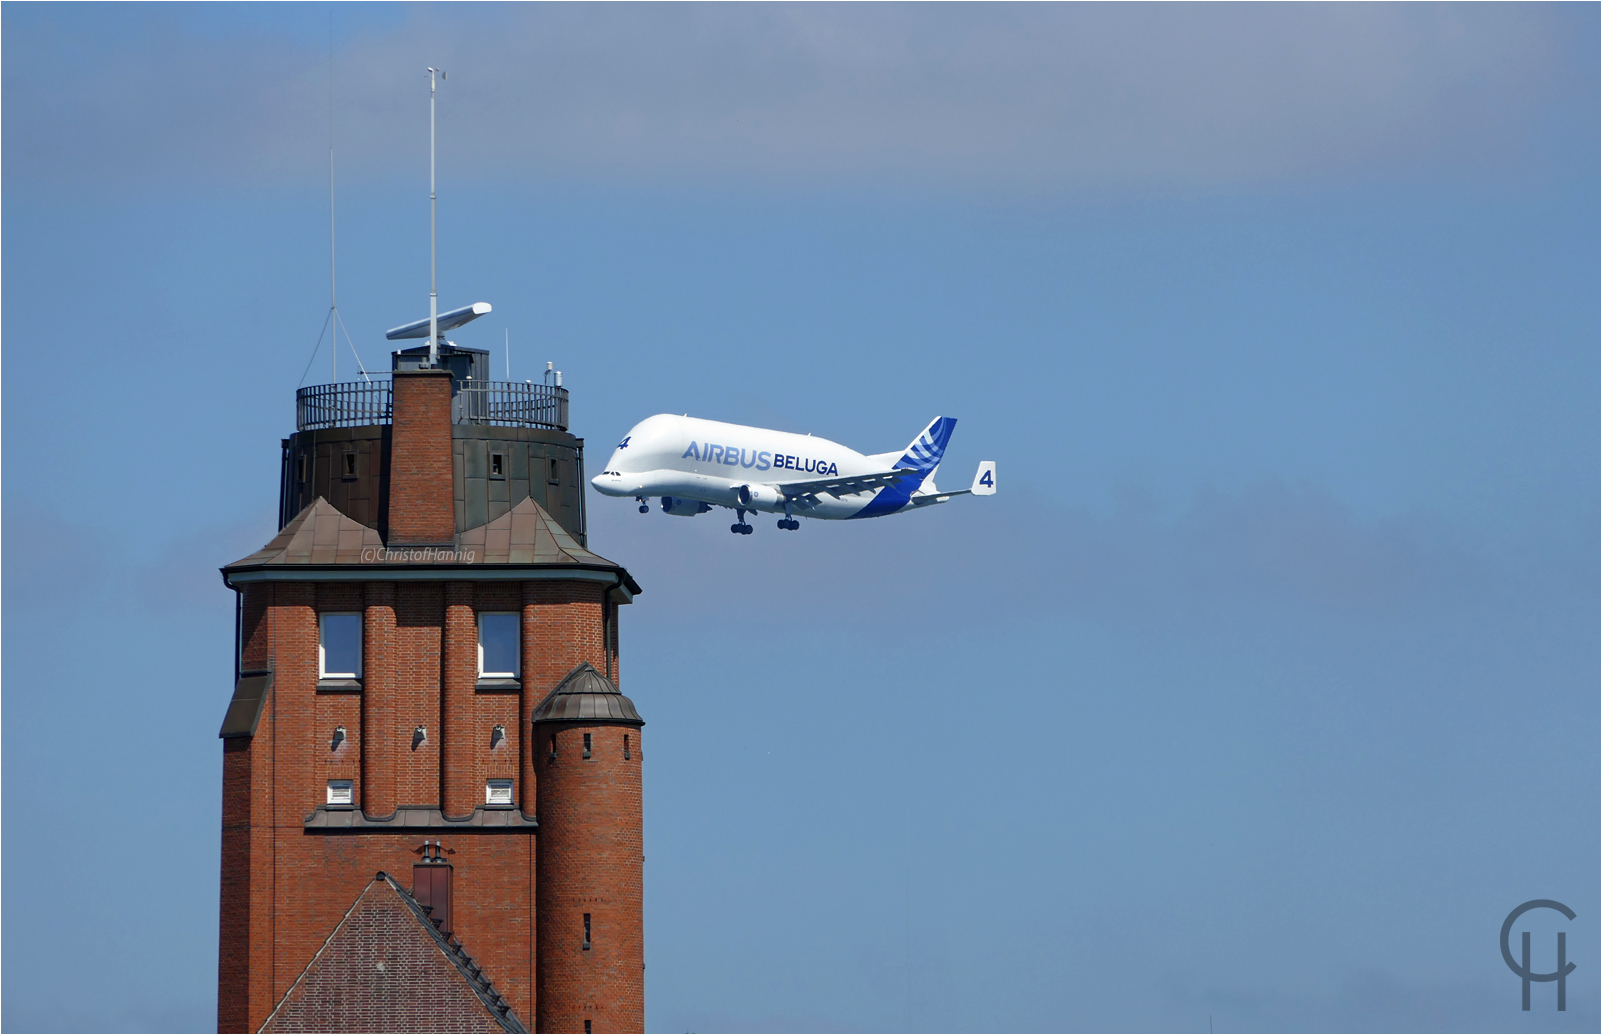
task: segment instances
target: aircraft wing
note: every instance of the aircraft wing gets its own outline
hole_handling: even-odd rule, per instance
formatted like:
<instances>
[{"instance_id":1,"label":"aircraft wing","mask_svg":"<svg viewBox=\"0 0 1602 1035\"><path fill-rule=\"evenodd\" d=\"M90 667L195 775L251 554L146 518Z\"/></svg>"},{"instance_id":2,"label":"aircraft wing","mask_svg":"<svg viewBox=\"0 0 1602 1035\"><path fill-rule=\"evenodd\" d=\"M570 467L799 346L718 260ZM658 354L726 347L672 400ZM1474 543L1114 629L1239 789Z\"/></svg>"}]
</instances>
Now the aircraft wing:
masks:
<instances>
[{"instance_id":1,"label":"aircraft wing","mask_svg":"<svg viewBox=\"0 0 1602 1035\"><path fill-rule=\"evenodd\" d=\"M838 477L798 482L780 483L775 486L782 495L795 499L803 499L825 493L836 498L880 488L894 483L908 475L916 475L921 473L912 468L899 468L890 471L864 475Z\"/></svg>"}]
</instances>

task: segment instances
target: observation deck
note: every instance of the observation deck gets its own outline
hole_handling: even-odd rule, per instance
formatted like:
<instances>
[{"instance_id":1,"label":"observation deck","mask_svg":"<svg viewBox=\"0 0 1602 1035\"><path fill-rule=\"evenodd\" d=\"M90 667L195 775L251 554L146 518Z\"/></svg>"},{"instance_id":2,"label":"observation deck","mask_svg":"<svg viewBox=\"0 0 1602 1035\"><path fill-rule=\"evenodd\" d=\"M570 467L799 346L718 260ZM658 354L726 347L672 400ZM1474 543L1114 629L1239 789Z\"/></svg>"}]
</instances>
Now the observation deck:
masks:
<instances>
[{"instance_id":1,"label":"observation deck","mask_svg":"<svg viewBox=\"0 0 1602 1035\"><path fill-rule=\"evenodd\" d=\"M453 424L535 428L567 432L569 425L569 393L564 387L528 382L476 380L470 377L452 381L452 420ZM296 432L384 425L392 422L392 389L388 374L373 375L372 380L315 385L296 390Z\"/></svg>"},{"instance_id":2,"label":"observation deck","mask_svg":"<svg viewBox=\"0 0 1602 1035\"><path fill-rule=\"evenodd\" d=\"M445 343L437 350L437 365L451 372L450 428L457 533L499 518L525 498L532 498L582 544L586 542L584 442L569 432L569 394L555 373L556 384L491 380L489 352ZM390 371L364 380L307 386L296 391L296 431L283 441L279 528L320 496L356 522L388 536L393 394ZM392 370L406 371L430 365L429 349L422 346L392 353Z\"/></svg>"}]
</instances>

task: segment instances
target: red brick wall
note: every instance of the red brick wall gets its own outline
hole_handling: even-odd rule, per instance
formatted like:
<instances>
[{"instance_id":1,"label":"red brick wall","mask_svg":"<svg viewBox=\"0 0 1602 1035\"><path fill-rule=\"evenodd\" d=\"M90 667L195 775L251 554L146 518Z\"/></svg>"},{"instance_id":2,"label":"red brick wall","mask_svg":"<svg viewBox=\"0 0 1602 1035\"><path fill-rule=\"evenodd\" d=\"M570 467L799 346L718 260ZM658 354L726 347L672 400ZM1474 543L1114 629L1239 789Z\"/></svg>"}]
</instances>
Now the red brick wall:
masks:
<instances>
[{"instance_id":1,"label":"red brick wall","mask_svg":"<svg viewBox=\"0 0 1602 1035\"><path fill-rule=\"evenodd\" d=\"M471 814L475 807L484 803L482 782L474 786L477 768L473 763L480 750L475 688L477 676L477 636L473 584L468 582L450 582L445 585L444 692L442 699L442 741L441 798L446 816L460 818ZM483 748L488 746L488 730L483 732Z\"/></svg>"},{"instance_id":2,"label":"red brick wall","mask_svg":"<svg viewBox=\"0 0 1602 1035\"><path fill-rule=\"evenodd\" d=\"M388 817L398 805L440 806L447 798L466 815L483 802L485 779L518 779L515 796L532 815L540 803L536 765L544 756L528 741L528 713L581 660L602 667L601 601L605 586L596 582L461 582L449 583L253 584L243 602L243 667L276 673L255 736L225 741L218 1030L257 1030L377 871L408 875L424 838L441 837L454 867L455 933L526 1024L537 1015L536 882L539 848L533 835L459 832L308 834L303 823L326 798L327 779L353 779L357 799L371 818ZM581 780L566 794L553 787L558 849L588 820L620 837L605 865L561 878L569 906L576 893L608 899L592 911L614 976L577 992L580 1012L596 987L612 1006L590 1014L596 1031L639 1030L641 1022L638 731L632 730L636 758L596 788ZM523 694L476 694L476 610L519 610L524 618ZM357 611L364 614L363 691L359 694L317 693L318 611ZM428 741L412 750L412 729L427 726ZM617 727L592 731L602 740L622 737ZM348 740L335 749L332 731L343 724ZM506 741L492 747L491 732L504 725Z\"/></svg>"},{"instance_id":3,"label":"red brick wall","mask_svg":"<svg viewBox=\"0 0 1602 1035\"><path fill-rule=\"evenodd\" d=\"M540 739L539 783L538 988L537 1031L580 1032L588 1019L594 1032L643 1032L643 857L640 730L631 727L542 724L535 733ZM591 914L591 947L583 948L583 914ZM583 758L584 734L591 736L591 758ZM556 740L556 758L550 759L547 746L553 733ZM624 736L628 736L631 758L624 758Z\"/></svg>"},{"instance_id":4,"label":"red brick wall","mask_svg":"<svg viewBox=\"0 0 1602 1035\"><path fill-rule=\"evenodd\" d=\"M419 543L444 544L454 542L455 526L451 431L451 378L447 369L396 371L392 372L393 404L388 523L389 545Z\"/></svg>"},{"instance_id":5,"label":"red brick wall","mask_svg":"<svg viewBox=\"0 0 1602 1035\"><path fill-rule=\"evenodd\" d=\"M377 818L390 817L397 808L396 761L402 751L400 725L397 715L397 700L394 650L397 637L396 584L374 582L365 585L364 634L364 692L361 698L364 736L361 755L362 775L356 798L368 815ZM368 730L376 732L377 736L365 736Z\"/></svg>"},{"instance_id":6,"label":"red brick wall","mask_svg":"<svg viewBox=\"0 0 1602 1035\"><path fill-rule=\"evenodd\" d=\"M396 713L391 735L396 758L397 800L400 805L439 805L441 723L441 648L444 600L442 584L405 582L397 584L397 627L394 645L394 696ZM424 727L427 739L413 748L414 732L418 726Z\"/></svg>"},{"instance_id":7,"label":"red brick wall","mask_svg":"<svg viewBox=\"0 0 1602 1035\"><path fill-rule=\"evenodd\" d=\"M218 1031L244 1031L248 1024L251 936L250 912L251 822L251 740L246 737L224 740L220 914Z\"/></svg>"}]
</instances>

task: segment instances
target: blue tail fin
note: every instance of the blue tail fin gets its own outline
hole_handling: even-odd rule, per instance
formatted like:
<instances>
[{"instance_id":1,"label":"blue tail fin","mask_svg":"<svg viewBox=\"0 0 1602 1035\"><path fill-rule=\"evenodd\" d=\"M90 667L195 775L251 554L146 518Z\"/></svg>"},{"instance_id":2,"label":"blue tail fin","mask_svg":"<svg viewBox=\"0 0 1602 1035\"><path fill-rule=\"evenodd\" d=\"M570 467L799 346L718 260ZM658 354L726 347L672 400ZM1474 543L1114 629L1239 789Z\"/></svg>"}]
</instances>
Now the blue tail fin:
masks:
<instances>
[{"instance_id":1,"label":"blue tail fin","mask_svg":"<svg viewBox=\"0 0 1602 1035\"><path fill-rule=\"evenodd\" d=\"M851 516L855 518L875 517L894 512L908 505L912 496L939 465L957 422L955 418L936 417L927 427L907 448L904 454L892 465L898 469L910 469L915 473L906 475L879 491L862 510ZM895 454L880 454L875 459L884 459Z\"/></svg>"},{"instance_id":2,"label":"blue tail fin","mask_svg":"<svg viewBox=\"0 0 1602 1035\"><path fill-rule=\"evenodd\" d=\"M957 422L955 418L936 417L908 447L901 459L894 465L898 468L911 468L926 476L940 464Z\"/></svg>"}]
</instances>

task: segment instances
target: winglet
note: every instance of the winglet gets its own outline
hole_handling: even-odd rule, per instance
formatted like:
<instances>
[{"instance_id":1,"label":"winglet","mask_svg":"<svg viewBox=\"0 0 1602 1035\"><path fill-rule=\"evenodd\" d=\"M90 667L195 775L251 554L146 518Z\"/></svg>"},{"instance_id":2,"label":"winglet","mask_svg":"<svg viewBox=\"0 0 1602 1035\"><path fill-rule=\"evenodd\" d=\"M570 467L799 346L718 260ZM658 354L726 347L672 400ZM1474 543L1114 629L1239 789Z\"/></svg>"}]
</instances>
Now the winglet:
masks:
<instances>
[{"instance_id":1,"label":"winglet","mask_svg":"<svg viewBox=\"0 0 1602 1035\"><path fill-rule=\"evenodd\" d=\"M991 495L996 493L996 463L992 461L984 461L979 464L970 492L975 495Z\"/></svg>"}]
</instances>

